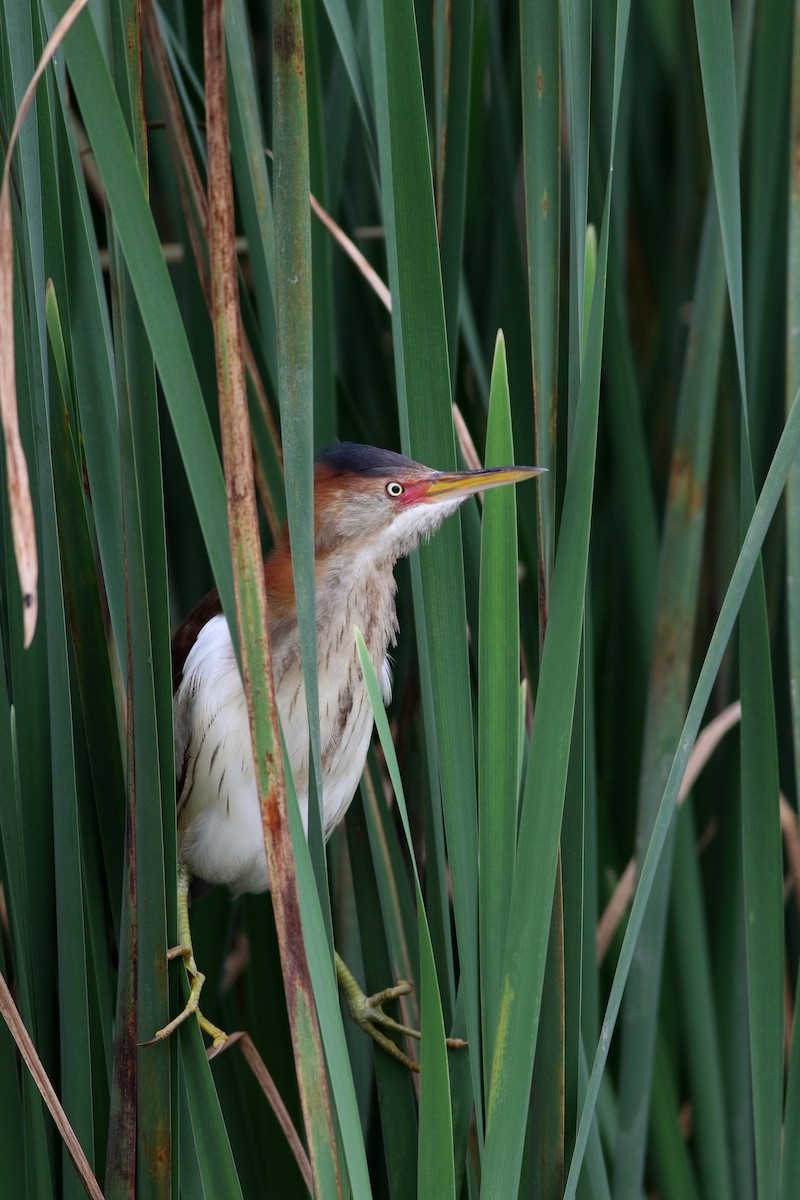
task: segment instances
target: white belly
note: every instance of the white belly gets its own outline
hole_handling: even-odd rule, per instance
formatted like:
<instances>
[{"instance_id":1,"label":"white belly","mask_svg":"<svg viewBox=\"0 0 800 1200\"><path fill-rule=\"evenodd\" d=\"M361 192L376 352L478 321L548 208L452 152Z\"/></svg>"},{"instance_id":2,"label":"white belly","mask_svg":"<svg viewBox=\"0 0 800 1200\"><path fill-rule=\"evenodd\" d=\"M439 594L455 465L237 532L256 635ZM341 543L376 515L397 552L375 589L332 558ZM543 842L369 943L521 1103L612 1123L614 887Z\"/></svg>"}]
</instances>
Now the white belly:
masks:
<instances>
[{"instance_id":1,"label":"white belly","mask_svg":"<svg viewBox=\"0 0 800 1200\"><path fill-rule=\"evenodd\" d=\"M235 893L267 890L269 883L246 702L226 619L220 614L205 625L186 659L182 679L174 697L176 777L183 782L178 800L178 849L192 876L212 884L227 884ZM357 660L352 629L345 631L335 652L320 664L320 731L322 760L325 837L344 816L358 786L368 750L373 720ZM304 687L296 648L288 640L275 655L274 667L278 708L305 831L308 823L308 725ZM387 702L391 694L391 676L384 645L381 657L380 683Z\"/></svg>"}]
</instances>

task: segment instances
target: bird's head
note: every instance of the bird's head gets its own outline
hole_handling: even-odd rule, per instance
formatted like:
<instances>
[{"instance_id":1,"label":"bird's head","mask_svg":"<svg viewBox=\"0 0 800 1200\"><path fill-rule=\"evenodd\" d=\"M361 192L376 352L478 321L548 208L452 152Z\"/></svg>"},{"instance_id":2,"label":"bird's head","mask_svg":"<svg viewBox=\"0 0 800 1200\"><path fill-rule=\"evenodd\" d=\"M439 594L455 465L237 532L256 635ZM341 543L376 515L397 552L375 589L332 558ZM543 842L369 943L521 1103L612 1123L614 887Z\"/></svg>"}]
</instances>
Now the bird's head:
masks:
<instances>
[{"instance_id":1,"label":"bird's head","mask_svg":"<svg viewBox=\"0 0 800 1200\"><path fill-rule=\"evenodd\" d=\"M524 481L541 472L541 467L509 467L463 472L438 472L391 451L341 441L322 451L316 460L315 477L315 524L317 553L344 551L357 555L365 553L376 559L394 561L408 553L429 536L471 495L483 490Z\"/></svg>"}]
</instances>

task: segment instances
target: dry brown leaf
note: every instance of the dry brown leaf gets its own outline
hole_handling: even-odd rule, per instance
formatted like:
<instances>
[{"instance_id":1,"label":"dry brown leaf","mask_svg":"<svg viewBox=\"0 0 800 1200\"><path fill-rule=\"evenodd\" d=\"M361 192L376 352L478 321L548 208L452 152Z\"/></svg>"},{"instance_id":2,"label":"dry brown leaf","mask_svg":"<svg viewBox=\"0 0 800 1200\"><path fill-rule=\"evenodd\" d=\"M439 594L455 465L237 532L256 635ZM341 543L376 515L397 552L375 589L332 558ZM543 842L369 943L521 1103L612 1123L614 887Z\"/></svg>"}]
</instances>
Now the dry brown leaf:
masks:
<instances>
[{"instance_id":1,"label":"dry brown leaf","mask_svg":"<svg viewBox=\"0 0 800 1200\"><path fill-rule=\"evenodd\" d=\"M13 249L10 196L10 164L19 133L32 103L38 83L52 57L88 0L74 0L53 31L20 104L9 139L0 190L0 414L5 442L12 534L23 603L24 646L29 646L35 633L38 607L38 562L35 526L26 460L19 433L16 386L13 311Z\"/></svg>"},{"instance_id":2,"label":"dry brown leaf","mask_svg":"<svg viewBox=\"0 0 800 1200\"><path fill-rule=\"evenodd\" d=\"M787 882L789 890L794 892L796 904L800 912L800 834L798 830L798 817L785 797L780 795L780 821L784 847L789 868L789 874Z\"/></svg>"},{"instance_id":3,"label":"dry brown leaf","mask_svg":"<svg viewBox=\"0 0 800 1200\"><path fill-rule=\"evenodd\" d=\"M102 1191L40 1059L11 994L4 976L0 972L0 1012L37 1087L52 1116L81 1181L89 1196L97 1200L104 1200Z\"/></svg>"},{"instance_id":4,"label":"dry brown leaf","mask_svg":"<svg viewBox=\"0 0 800 1200\"><path fill-rule=\"evenodd\" d=\"M355 244L327 212L314 196L310 193L310 201L312 209L322 223L372 288L388 312L392 312L392 301L389 289L362 253L358 249Z\"/></svg>"},{"instance_id":5,"label":"dry brown leaf","mask_svg":"<svg viewBox=\"0 0 800 1200\"><path fill-rule=\"evenodd\" d=\"M455 431L467 468L473 470L480 470L482 465L472 438L458 404L452 403L452 412ZM481 502L483 498L483 493L479 493Z\"/></svg>"},{"instance_id":6,"label":"dry brown leaf","mask_svg":"<svg viewBox=\"0 0 800 1200\"><path fill-rule=\"evenodd\" d=\"M287 810L283 766L271 656L267 608L255 496L245 378L235 243L235 213L228 141L227 85L221 0L205 0L203 26L208 162L208 233L212 320L215 340L221 433L231 549L236 565L250 564L256 589L243 595L243 571L234 571L237 617L242 656L241 667L254 746L258 745L253 697L257 689L253 676L267 680L272 747L261 747L258 787L272 899L299 1093L308 1139L311 1170L316 1185L323 1171L332 1170L338 1196L342 1189L335 1147L333 1117L321 1038L304 942ZM245 610L250 605L249 620L261 652L254 661L246 651ZM278 8L274 23L292 28L297 15ZM302 64L302 41L287 39L299 48L299 59ZM276 69L279 74L287 70L286 58Z\"/></svg>"},{"instance_id":7,"label":"dry brown leaf","mask_svg":"<svg viewBox=\"0 0 800 1200\"><path fill-rule=\"evenodd\" d=\"M36 625L38 568L35 527L26 460L19 433L17 407L13 318L13 250L7 157L0 197L0 408L6 451L6 462L12 535L23 604L24 646L28 646L32 640Z\"/></svg>"},{"instance_id":8,"label":"dry brown leaf","mask_svg":"<svg viewBox=\"0 0 800 1200\"><path fill-rule=\"evenodd\" d=\"M288 1145L294 1156L310 1194L312 1190L312 1175L309 1161L299 1136L277 1088L264 1062L249 1035L243 1032L237 1032L229 1036L228 1045L239 1043L242 1053L271 1108L284 1134Z\"/></svg>"},{"instance_id":9,"label":"dry brown leaf","mask_svg":"<svg viewBox=\"0 0 800 1200\"><path fill-rule=\"evenodd\" d=\"M690 756L678 794L677 805L682 804L714 750L727 732L741 720L741 703L737 701L726 708L701 731ZM614 933L632 899L636 886L636 862L631 858L619 880L598 924L596 932L596 954L598 965L603 962Z\"/></svg>"}]
</instances>

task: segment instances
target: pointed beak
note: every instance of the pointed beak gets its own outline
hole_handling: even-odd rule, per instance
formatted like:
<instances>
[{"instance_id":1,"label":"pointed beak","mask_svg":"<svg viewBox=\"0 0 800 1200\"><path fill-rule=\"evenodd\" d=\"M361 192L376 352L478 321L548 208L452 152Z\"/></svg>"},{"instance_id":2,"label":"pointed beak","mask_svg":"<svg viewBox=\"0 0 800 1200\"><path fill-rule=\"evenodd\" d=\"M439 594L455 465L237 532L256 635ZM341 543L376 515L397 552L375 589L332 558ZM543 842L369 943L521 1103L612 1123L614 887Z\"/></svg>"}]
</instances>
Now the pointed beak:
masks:
<instances>
[{"instance_id":1,"label":"pointed beak","mask_svg":"<svg viewBox=\"0 0 800 1200\"><path fill-rule=\"evenodd\" d=\"M521 483L544 472L547 468L531 467L502 467L493 469L447 473L438 473L420 498L427 500L438 501L458 495L466 497L477 492L510 484Z\"/></svg>"}]
</instances>

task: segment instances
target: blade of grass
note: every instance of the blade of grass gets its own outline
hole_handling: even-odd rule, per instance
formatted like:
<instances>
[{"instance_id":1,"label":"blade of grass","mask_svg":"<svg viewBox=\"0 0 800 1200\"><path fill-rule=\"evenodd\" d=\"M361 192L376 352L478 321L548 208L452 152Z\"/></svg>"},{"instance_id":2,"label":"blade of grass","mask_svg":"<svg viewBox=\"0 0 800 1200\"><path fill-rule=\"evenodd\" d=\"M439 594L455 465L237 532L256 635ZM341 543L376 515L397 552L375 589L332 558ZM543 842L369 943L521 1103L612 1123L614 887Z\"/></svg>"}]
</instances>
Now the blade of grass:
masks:
<instances>
[{"instance_id":1,"label":"blade of grass","mask_svg":"<svg viewBox=\"0 0 800 1200\"><path fill-rule=\"evenodd\" d=\"M374 137L373 116L358 44L346 0L323 0L325 10L350 82L354 101L361 120L367 152L372 169L376 171L378 158Z\"/></svg>"},{"instance_id":2,"label":"blade of grass","mask_svg":"<svg viewBox=\"0 0 800 1200\"><path fill-rule=\"evenodd\" d=\"M710 696L711 690L727 646L750 578L793 462L800 448L800 396L798 392L780 439L734 569L688 710L646 854L617 965L604 1018L602 1036L596 1051L565 1191L567 1200L575 1195L589 1128L595 1109L601 1080L633 955L665 841L670 829L680 784Z\"/></svg>"},{"instance_id":3,"label":"blade of grass","mask_svg":"<svg viewBox=\"0 0 800 1200\"><path fill-rule=\"evenodd\" d=\"M585 917L593 914L593 896L584 879L589 859L587 837L591 835L591 804L595 768L591 732L592 660L587 651L593 625L591 579L587 579L580 653L555 892L542 1002L541 1030L534 1060L534 1088L548 1096L533 1116L534 1138L545 1137L549 1150L539 1158L537 1167L542 1187L562 1193L566 1140L571 1147L576 1125L583 1025L596 1037L596 1022L591 1020L589 1004L582 1010L584 967L590 979L596 970L586 930L594 928L594 918L587 925ZM584 283L584 329L588 331L596 280L597 242L595 227L589 226L585 242Z\"/></svg>"},{"instance_id":4,"label":"blade of grass","mask_svg":"<svg viewBox=\"0 0 800 1200\"><path fill-rule=\"evenodd\" d=\"M243 95L234 107L235 117L230 131L232 160L241 184L241 199L252 273L257 285L266 274L267 278L258 295L265 330L259 348L274 382L276 376L274 314L274 249L270 264L264 267L264 251L251 251L251 245L275 247L262 138L246 86L247 70L234 73L234 80ZM171 61L162 33L162 27L152 1L143 6L143 26L174 161L178 164L178 187L187 231L204 300L210 308L210 288L208 278L208 205L195 156L205 165L205 145L194 151L179 97L186 97L170 69ZM245 359L259 491L271 532L275 538L285 517L282 475L277 430L268 404L255 353L245 329L243 351ZM234 14L227 23L233 30L235 56L246 61L250 51L242 46L242 30ZM245 291L240 299L251 336L259 336ZM190 109L186 120L194 123L194 111Z\"/></svg>"},{"instance_id":5,"label":"blade of grass","mask_svg":"<svg viewBox=\"0 0 800 1200\"><path fill-rule=\"evenodd\" d=\"M390 951L391 940L383 928L387 921L384 905L376 906L374 896L387 886L383 860L373 858L370 845L375 819L369 816L369 804L364 803L362 817L350 809L347 821L347 832L359 926L366 991L371 994L385 987L392 977L393 955ZM417 1130L417 1104L410 1072L376 1047L372 1054L383 1138L383 1150L391 1195L414 1197L416 1190ZM400 1021L418 1027L419 1018L401 1011ZM409 981L416 976L403 969L399 974ZM372 790L371 784L363 783L362 788Z\"/></svg>"},{"instance_id":6,"label":"blade of grass","mask_svg":"<svg viewBox=\"0 0 800 1200\"><path fill-rule=\"evenodd\" d=\"M471 103L472 41L474 17L473 0L465 0L453 6L450 0L440 0L435 6L436 18L435 28L438 47L436 145L436 195L444 306L449 352L450 376L456 378L465 214L465 204L469 149L469 123Z\"/></svg>"},{"instance_id":7,"label":"blade of grass","mask_svg":"<svg viewBox=\"0 0 800 1200\"><path fill-rule=\"evenodd\" d=\"M560 159L560 112L561 90L558 5L554 3L538 6L520 5L523 144L525 183L525 217L531 346L533 363L536 463L548 470L548 475L539 482L537 500L541 639L546 622L546 605L552 573L555 538L556 460L560 234L561 230Z\"/></svg>"},{"instance_id":8,"label":"blade of grass","mask_svg":"<svg viewBox=\"0 0 800 1200\"><path fill-rule=\"evenodd\" d=\"M645 730L640 771L637 840L639 861L649 841L665 783L670 754L682 726L688 694L704 541L706 505L724 317L724 267L713 195L708 202L699 256L688 347L681 384L659 570ZM648 1129L640 1114L646 1110L651 1087L661 981L661 967L669 896L673 843L670 837L643 927L639 947L632 965L623 1012L623 1040L619 1090L619 1129L615 1156L614 1185L616 1196L637 1196L642 1185ZM693 346L703 346L703 354L694 353Z\"/></svg>"},{"instance_id":9,"label":"blade of grass","mask_svg":"<svg viewBox=\"0 0 800 1200\"><path fill-rule=\"evenodd\" d=\"M785 1121L793 1127L800 1111L800 1046L799 1022L795 1019L793 1026L791 1047L787 1071L787 1090L785 1108ZM800 1182L800 1156L794 1139L784 1144L781 1168L780 1191L780 1200L789 1200L795 1193ZM797 1013L800 1002L800 981L798 983L794 999L794 1012Z\"/></svg>"},{"instance_id":10,"label":"blade of grass","mask_svg":"<svg viewBox=\"0 0 800 1200\"><path fill-rule=\"evenodd\" d=\"M121 491L118 445L116 381L105 283L100 272L96 229L64 98L59 89L54 89L59 102L55 107L54 121L60 163L59 186L64 236L66 286L64 296L59 295L70 346L69 358L75 387L76 413L74 435L80 447L81 468L88 476L88 499L103 497L100 503L90 504L117 653L123 662L125 656L126 622ZM74 310L81 312L81 321L67 319Z\"/></svg>"},{"instance_id":11,"label":"blade of grass","mask_svg":"<svg viewBox=\"0 0 800 1200\"><path fill-rule=\"evenodd\" d=\"M171 988L166 953L176 931L174 771L166 556L157 400L153 361L113 221L109 224L109 260L119 424L119 447L128 610L128 783L131 805L135 805L135 928L137 964L133 980L138 1042L146 1041L169 1020ZM178 1177L177 1150L173 1138L176 1103L171 1055L167 1046L145 1049L136 1062L137 1185L144 1195L164 1193ZM141 77L139 11L138 6L116 12L108 30L117 94L141 181L146 179L145 123L137 81ZM132 1021L123 1007L120 1024L125 1033L133 1034ZM132 1047L117 1045L124 1061L135 1052Z\"/></svg>"},{"instance_id":12,"label":"blade of grass","mask_svg":"<svg viewBox=\"0 0 800 1200\"><path fill-rule=\"evenodd\" d=\"M34 989L35 985L34 932L37 951L42 952L44 935L34 924L28 899L26 883L33 873L27 870L23 815L28 819L30 794L26 795L26 806L23 810L16 732L16 713L9 701L5 656L0 638L0 770L8 785L0 790L0 828L3 845L3 888L8 912L11 953L13 957L17 1011L25 1028L30 1032L35 1029ZM53 1167L48 1146L48 1133L43 1104L36 1082L30 1073L25 1070L21 1082L23 1109L25 1166L30 1189L46 1197L53 1196Z\"/></svg>"},{"instance_id":13,"label":"blade of grass","mask_svg":"<svg viewBox=\"0 0 800 1200\"><path fill-rule=\"evenodd\" d=\"M787 354L786 404L800 386L800 174L795 170L800 139L800 23L795 18L792 38L791 125L788 160L789 208L786 334ZM786 490L786 536L787 622L789 649L789 671L794 760L795 796L800 795L800 574L800 464L795 464L789 474ZM796 992L791 1047L788 1063L784 1120L787 1128L793 1128L800 1119L800 1022L797 1018L800 990L800 975ZM784 1141L780 1183L782 1200L788 1200L800 1187L800 1142L794 1138Z\"/></svg>"},{"instance_id":14,"label":"blade of grass","mask_svg":"<svg viewBox=\"0 0 800 1200\"><path fill-rule=\"evenodd\" d=\"M229 1142L199 1029L183 1025L179 1032L182 1071L179 1098L179 1130L181 1153L181 1191L190 1189L193 1196L213 1198L223 1196L232 1200L242 1200L242 1193Z\"/></svg>"},{"instance_id":15,"label":"blade of grass","mask_svg":"<svg viewBox=\"0 0 800 1200\"><path fill-rule=\"evenodd\" d=\"M479 847L481 869L479 880L479 916L481 959L481 1004L484 1077L488 1084L496 1034L504 947L496 932L504 926L512 891L517 830L518 764L517 723L519 658L519 613L515 489L509 488L486 492L482 525L479 645L478 752ZM485 467L514 463L507 367L503 334L498 332L493 366Z\"/></svg>"},{"instance_id":16,"label":"blade of grass","mask_svg":"<svg viewBox=\"0 0 800 1200\"><path fill-rule=\"evenodd\" d=\"M158 604L157 580L149 587L144 540L144 514L138 474L134 427L136 400L123 379L120 400L120 459L123 501L123 529L128 610L128 650L125 668L127 687L127 784L129 805L135 809L136 960L134 994L136 1029L129 1025L126 1012L120 1014L122 1026L142 1044L169 1020L169 989L167 923L175 930L176 904L168 905L162 805L175 794L171 771L167 797L162 796L162 766L157 713L164 709L156 703L155 653L149 615L152 607ZM137 1144L141 1151L137 1181L145 1195L157 1195L170 1185L172 1161L170 1049L166 1044L143 1050L138 1057L136 1074ZM118 307L114 323L121 343L131 331L124 327L125 315ZM120 306L126 279L115 272ZM125 353L133 350L130 340L118 358L120 372ZM166 593L161 596L165 615ZM169 815L174 829L174 808Z\"/></svg>"},{"instance_id":17,"label":"blade of grass","mask_svg":"<svg viewBox=\"0 0 800 1200\"><path fill-rule=\"evenodd\" d=\"M258 106L255 71L251 55L251 44L248 40L249 28L244 4L239 1L225 6L226 45L230 64L229 69L232 157L238 199L242 212L243 225L247 235L251 270L264 348L273 380L277 379L277 365L274 360L275 338L275 236L271 189L266 166L265 143ZM241 153L237 153L237 141L241 143Z\"/></svg>"},{"instance_id":18,"label":"blade of grass","mask_svg":"<svg viewBox=\"0 0 800 1200\"><path fill-rule=\"evenodd\" d=\"M591 661L586 648L586 631L592 627L590 585L588 580L586 604L564 804L556 885L542 1003L541 1027L534 1062L534 1089L542 1098L532 1120L545 1126L551 1147L560 1122L561 1143L557 1182L551 1173L546 1185L563 1190L563 1157L571 1145L577 1122L580 1053L585 1026L587 1038L596 1038L596 1021L592 1020L590 1006L583 1000L584 974L596 974L596 963L590 955L593 940L588 935L596 922L587 923L590 895L584 879L589 858L587 840L590 819L589 798L594 765L589 730ZM564 961L558 962L554 943L560 945ZM554 1153L551 1148L548 1165L552 1165Z\"/></svg>"},{"instance_id":19,"label":"blade of grass","mask_svg":"<svg viewBox=\"0 0 800 1200\"><path fill-rule=\"evenodd\" d=\"M48 389L48 356L44 316L42 264L47 246L43 231L59 221L52 189L42 185L52 178L52 144L35 142L36 151L21 146L21 168L29 209L19 241L29 303L36 305L36 315L19 341L25 348L25 370L20 372L20 406L25 409L22 428L34 432L36 449L32 462L32 478L37 478L37 514L41 529L44 632L47 656L46 676L47 715L42 724L42 737L50 743L43 770L50 773L54 857L52 863L57 889L64 892L55 914L58 1018L61 1030L73 1029L76 1037L60 1039L60 1070L65 1106L91 1161L94 1157L91 1063L84 1050L89 1044L88 994L78 795L73 744L72 698L53 480ZM32 523L33 560L24 561L25 516L34 519L24 458L20 464L16 452L22 453L16 411L9 427L5 406L17 400L5 389L14 387L13 302L12 263L8 262L2 291L8 307L11 362L9 379L4 365L4 425L14 547L24 587L27 571L36 573L36 546ZM55 41L42 55L18 112L10 143L12 148L35 87L55 46ZM65 1144L62 1154L64 1194L81 1195L83 1188L67 1157L75 1152ZM19 33L26 53L39 54L38 29L30 14ZM24 604L25 641L29 644L36 618L37 600L34 593ZM10 201L7 191L10 154L5 161L3 211L10 223ZM41 866L31 877L31 887L36 889Z\"/></svg>"},{"instance_id":20,"label":"blade of grass","mask_svg":"<svg viewBox=\"0 0 800 1200\"><path fill-rule=\"evenodd\" d=\"M610 1200L611 1193L600 1134L599 1121L595 1117L589 1134L584 1167L584 1175L580 1177L581 1196L587 1193L598 1200ZM579 1105L583 1105L589 1074L588 1065L583 1040L579 1048L579 1064L578 1093Z\"/></svg>"},{"instance_id":21,"label":"blade of grass","mask_svg":"<svg viewBox=\"0 0 800 1200\"><path fill-rule=\"evenodd\" d=\"M329 942L332 947L332 929L323 838L321 763L317 669L314 515L313 511L314 393L313 370L313 297L311 273L311 235L308 197L310 190L309 146L302 14L300 0L281 0L273 19L273 135L275 158L276 281L279 393L292 564L310 737L308 823L309 847Z\"/></svg>"},{"instance_id":22,"label":"blade of grass","mask_svg":"<svg viewBox=\"0 0 800 1200\"><path fill-rule=\"evenodd\" d=\"M530 1196L559 1200L563 1193L565 1130L565 914L563 899L562 857L558 858L538 1035L534 1060L532 1094L537 1099L530 1107L530 1141L532 1158L530 1172L522 1172L530 1181Z\"/></svg>"},{"instance_id":23,"label":"blade of grass","mask_svg":"<svg viewBox=\"0 0 800 1200\"><path fill-rule=\"evenodd\" d=\"M693 813L690 804L684 804L676 822L676 849L671 901L677 946L678 982L683 1009L683 1029L691 1087L694 1143L698 1162L698 1173L704 1195L734 1196L734 1191L725 1124L725 1102L722 1066L719 1050L718 1028L713 1001L712 974L702 889L695 841Z\"/></svg>"},{"instance_id":24,"label":"blade of grass","mask_svg":"<svg viewBox=\"0 0 800 1200\"><path fill-rule=\"evenodd\" d=\"M790 112L789 101L792 29L794 5L788 0L769 5L758 5L754 14L752 78L749 90L750 112L746 154L749 168L741 184L744 194L744 236L745 240L744 327L747 351L748 391L754 419L751 431L754 472L759 476L769 449L769 438L772 404L776 391L777 339L784 317L785 290L782 285L786 261L785 220L787 157Z\"/></svg>"},{"instance_id":25,"label":"blade of grass","mask_svg":"<svg viewBox=\"0 0 800 1200\"><path fill-rule=\"evenodd\" d=\"M417 631L417 647L420 666L420 679L424 751L427 770L424 803L426 845L431 848L426 874L427 902L434 950L439 966L441 988L446 1012L452 1017L456 989L451 907L451 888L446 845L445 826L438 766L439 759L433 691L427 648L427 626L420 624ZM417 577L418 565L412 561L412 580Z\"/></svg>"},{"instance_id":26,"label":"blade of grass","mask_svg":"<svg viewBox=\"0 0 800 1200\"><path fill-rule=\"evenodd\" d=\"M322 447L334 440L337 430L337 416L334 393L336 374L336 351L332 267L333 252L330 239L322 226L314 220L310 227L313 288L311 321L312 333L313 389L312 400L314 447ZM319 28L314 0L301 0L303 27L304 61L303 77L307 90L307 138L309 162L309 191L325 205L329 205L326 133L323 124L324 105Z\"/></svg>"},{"instance_id":27,"label":"blade of grass","mask_svg":"<svg viewBox=\"0 0 800 1200\"><path fill-rule=\"evenodd\" d=\"M373 762L369 777L362 780L362 797L374 873L377 881L373 897L379 896L384 936L391 957L392 969L400 976L415 984L419 977L419 958L415 940L417 925L414 896L407 874L404 855L393 815L382 798L385 782ZM418 994L413 993L400 1001L403 1023L416 1027L420 1024Z\"/></svg>"},{"instance_id":28,"label":"blade of grass","mask_svg":"<svg viewBox=\"0 0 800 1200\"><path fill-rule=\"evenodd\" d=\"M700 1200L700 1195L684 1135L679 1123L680 1101L675 1056L663 1029L659 1029L656 1042L653 1095L649 1119L651 1134L651 1157L666 1200Z\"/></svg>"},{"instance_id":29,"label":"blade of grass","mask_svg":"<svg viewBox=\"0 0 800 1200\"><path fill-rule=\"evenodd\" d=\"M608 226L604 220L596 293L587 345L587 367L582 378L580 412L576 423L551 594L550 616L544 644L529 764L522 803L516 860L525 867L515 872L506 935L498 1031L491 1076L483 1181L487 1196L506 1197L518 1186L527 1103L536 1039L549 931L577 675L587 564L596 439Z\"/></svg>"},{"instance_id":30,"label":"blade of grass","mask_svg":"<svg viewBox=\"0 0 800 1200\"><path fill-rule=\"evenodd\" d=\"M90 1162L94 1163L93 1114L90 1056L85 1052L90 1043L85 915L83 896L79 809L73 741L72 698L69 671L66 624L53 481L53 450L49 440L50 426L49 412L40 414L39 488L43 555L44 612L48 646L48 695L50 703L51 765L53 784L53 823L55 852L55 883L59 901L57 909L59 1000L62 1087L65 1110ZM66 1194L78 1197L82 1190L79 1180L68 1170L64 1182ZM40 402L47 405L47 398L43 395Z\"/></svg>"},{"instance_id":31,"label":"blade of grass","mask_svg":"<svg viewBox=\"0 0 800 1200\"><path fill-rule=\"evenodd\" d=\"M314 875L298 805L287 776L288 812L294 858L297 874L303 933L333 1094L352 1195L358 1200L366 1200L371 1194L365 1149L356 1101L355 1090L347 1052L337 989L329 952L327 934L318 900Z\"/></svg>"},{"instance_id":32,"label":"blade of grass","mask_svg":"<svg viewBox=\"0 0 800 1200\"><path fill-rule=\"evenodd\" d=\"M742 805L748 987L757 1179L760 1194L773 1196L778 1190L783 1082L783 945L782 856L778 807L779 791L777 745L763 566L759 560L742 607L739 644L742 711L741 736ZM755 507L755 491L751 456L745 350L740 190L739 185L737 99L731 9L723 2L694 5L711 152L731 309L742 410L740 533L746 528Z\"/></svg>"},{"instance_id":33,"label":"blade of grass","mask_svg":"<svg viewBox=\"0 0 800 1200\"><path fill-rule=\"evenodd\" d=\"M122 885L122 849L124 838L123 770L120 753L113 687L93 557L91 536L81 487L72 427L76 412L66 358L66 350L57 298L50 281L47 288L47 324L54 370L51 376L51 428L60 421L61 433L54 441L53 465L66 605L96 801L106 800L97 804L97 817L101 835L109 894L116 901ZM119 913L114 902L111 915L118 932Z\"/></svg>"},{"instance_id":34,"label":"blade of grass","mask_svg":"<svg viewBox=\"0 0 800 1200\"><path fill-rule=\"evenodd\" d=\"M223 479L195 368L153 220L114 89L91 18L84 14L64 43L65 59L114 219L116 231L130 276L178 441L214 573L226 613L233 611L233 591L225 517ZM48 12L56 16L64 10L63 0L46 0Z\"/></svg>"},{"instance_id":35,"label":"blade of grass","mask_svg":"<svg viewBox=\"0 0 800 1200\"><path fill-rule=\"evenodd\" d=\"M14 257L11 221L10 172L13 153L22 126L33 102L37 86L52 57L87 1L75 0L48 40L18 106L8 140L0 190L0 328L3 332L0 344L0 416L4 433L13 541L25 611L24 632L25 647L29 646L36 628L38 566L35 527L26 460L19 434L15 373L13 278Z\"/></svg>"},{"instance_id":36,"label":"blade of grass","mask_svg":"<svg viewBox=\"0 0 800 1200\"><path fill-rule=\"evenodd\" d=\"M796 792L800 795L800 573L800 463L791 471L787 485L786 547L787 561L787 625L789 637L794 759ZM800 386L800 174L795 170L789 170L789 252L787 278L787 307L786 324L787 358L786 400L787 412L792 397ZM792 116L789 161L792 168L796 163L795 151L800 143L800 23L795 21L793 35L792 92L791 112Z\"/></svg>"},{"instance_id":37,"label":"blade of grass","mask_svg":"<svg viewBox=\"0 0 800 1200\"><path fill-rule=\"evenodd\" d=\"M544 643L529 766L521 812L517 857L526 868L515 873L506 943L500 1013L500 1028L493 1062L484 1163L483 1188L488 1196L508 1197L518 1186L526 1108L536 1041L568 760L583 618L594 473L610 215L613 175L609 174L597 261L596 279L568 469L560 536L553 578L549 621ZM622 2L617 13L611 155L612 160L630 5Z\"/></svg>"},{"instance_id":38,"label":"blade of grass","mask_svg":"<svg viewBox=\"0 0 800 1200\"><path fill-rule=\"evenodd\" d=\"M565 99L571 146L570 161L570 283L568 301L569 313L569 402L567 421L570 444L578 397L584 351L584 266L586 258L585 240L588 221L589 133L591 39L592 23L587 0L565 0L560 5L561 31Z\"/></svg>"},{"instance_id":39,"label":"blade of grass","mask_svg":"<svg viewBox=\"0 0 800 1200\"><path fill-rule=\"evenodd\" d=\"M355 635L360 662L378 732L402 821L412 865L416 891L421 983L420 1113L417 1186L420 1200L445 1200L456 1195L453 1153L453 1137L450 1090L443 1018L432 945L417 867L401 779L388 722L374 668L360 631L356 630Z\"/></svg>"},{"instance_id":40,"label":"blade of grass","mask_svg":"<svg viewBox=\"0 0 800 1200\"><path fill-rule=\"evenodd\" d=\"M13 737L20 805L24 797L24 808L17 806L11 829L17 831L12 836L20 839L23 871L20 881L24 895L17 898L27 916L31 950L29 981L33 1009L24 1015L46 1069L54 1078L58 1070L57 1015L58 999L51 972L41 970L39 963L56 963L58 952L55 905L52 776L50 765L49 701L41 681L47 678L46 637L36 638L26 650L23 645L23 612L21 595L16 585L16 560L12 553L5 556L6 641L8 696L13 711ZM22 400L19 410L21 433L30 457L35 453L36 441L32 427L33 410L32 393L43 388L41 372L36 385L30 335L24 330L17 365L18 389ZM4 507L3 539L6 546L12 545L8 509ZM31 474L32 497L38 508L38 469ZM22 305L18 304L17 317L19 327ZM48 1165L48 1170L55 1170L55 1160Z\"/></svg>"},{"instance_id":41,"label":"blade of grass","mask_svg":"<svg viewBox=\"0 0 800 1200\"><path fill-rule=\"evenodd\" d=\"M404 450L444 470L455 468L449 371L428 137L413 6L406 0L369 0L370 32L381 170L383 214L386 228L401 436ZM439 753L444 812L453 885L455 919L459 949L479 1142L483 1127L480 1075L480 1035L478 982L477 877L477 826L472 721L464 631L465 613L462 557L457 523L451 521L411 565L417 623L424 622L435 708L435 738ZM421 670L428 670L420 652Z\"/></svg>"},{"instance_id":42,"label":"blade of grass","mask_svg":"<svg viewBox=\"0 0 800 1200\"><path fill-rule=\"evenodd\" d=\"M314 615L312 365L308 139L303 80L302 24L297 2L283 5L273 21L273 42L276 64L274 85L276 173L275 205L279 383L294 575L312 743L311 761L319 764L319 729L316 672L316 623ZM303 931L351 1188L355 1197L369 1194L366 1160L334 980L331 956L332 934L319 808L309 801L310 846L306 845L298 809L289 795L289 820L298 879ZM317 895L310 895L309 865L313 860Z\"/></svg>"}]
</instances>

